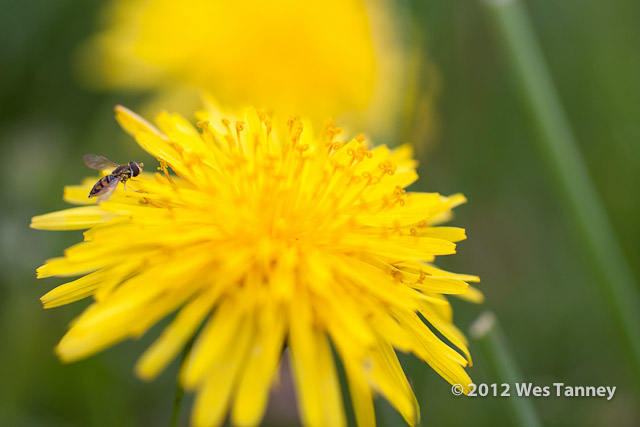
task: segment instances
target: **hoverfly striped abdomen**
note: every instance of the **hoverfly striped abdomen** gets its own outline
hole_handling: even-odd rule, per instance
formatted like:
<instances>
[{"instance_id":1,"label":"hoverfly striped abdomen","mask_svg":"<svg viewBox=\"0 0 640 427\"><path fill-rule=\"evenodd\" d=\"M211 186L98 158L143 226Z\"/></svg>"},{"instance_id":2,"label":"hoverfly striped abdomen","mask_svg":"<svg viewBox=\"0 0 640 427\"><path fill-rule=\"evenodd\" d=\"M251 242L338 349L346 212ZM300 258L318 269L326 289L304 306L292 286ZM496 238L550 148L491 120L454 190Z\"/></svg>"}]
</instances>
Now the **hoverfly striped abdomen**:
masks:
<instances>
[{"instance_id":1,"label":"hoverfly striped abdomen","mask_svg":"<svg viewBox=\"0 0 640 427\"><path fill-rule=\"evenodd\" d=\"M88 197L90 198L95 196L100 193L103 189L104 188L108 186L114 179L113 175L106 175L97 182L96 183L91 190L89 195Z\"/></svg>"}]
</instances>

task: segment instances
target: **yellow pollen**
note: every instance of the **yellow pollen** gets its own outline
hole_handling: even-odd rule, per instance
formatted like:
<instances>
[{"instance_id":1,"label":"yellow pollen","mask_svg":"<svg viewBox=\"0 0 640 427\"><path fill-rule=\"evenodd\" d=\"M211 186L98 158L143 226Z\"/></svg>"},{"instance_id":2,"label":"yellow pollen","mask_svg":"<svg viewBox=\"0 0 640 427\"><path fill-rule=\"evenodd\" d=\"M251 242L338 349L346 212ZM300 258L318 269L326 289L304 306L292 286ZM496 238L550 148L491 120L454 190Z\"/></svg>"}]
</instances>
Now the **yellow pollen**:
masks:
<instances>
[{"instance_id":1,"label":"yellow pollen","mask_svg":"<svg viewBox=\"0 0 640 427\"><path fill-rule=\"evenodd\" d=\"M382 170L382 175L389 174L387 175L392 175L395 173L396 167L393 163L389 161L386 161L381 163L377 166Z\"/></svg>"},{"instance_id":2,"label":"yellow pollen","mask_svg":"<svg viewBox=\"0 0 640 427\"><path fill-rule=\"evenodd\" d=\"M241 154L243 151L243 146L241 138L241 133L244 129L244 122L242 121L237 121L236 124L236 131L237 143Z\"/></svg>"}]
</instances>

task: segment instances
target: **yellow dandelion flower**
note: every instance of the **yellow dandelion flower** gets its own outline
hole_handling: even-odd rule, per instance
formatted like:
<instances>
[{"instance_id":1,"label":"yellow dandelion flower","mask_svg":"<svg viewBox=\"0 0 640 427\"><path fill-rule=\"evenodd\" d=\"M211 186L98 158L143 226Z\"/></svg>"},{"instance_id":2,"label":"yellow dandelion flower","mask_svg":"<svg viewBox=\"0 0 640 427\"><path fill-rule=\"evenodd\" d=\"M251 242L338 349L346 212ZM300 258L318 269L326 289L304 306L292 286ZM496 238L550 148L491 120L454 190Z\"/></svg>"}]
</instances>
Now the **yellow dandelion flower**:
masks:
<instances>
[{"instance_id":1,"label":"yellow dandelion flower","mask_svg":"<svg viewBox=\"0 0 640 427\"><path fill-rule=\"evenodd\" d=\"M51 291L41 298L46 309L92 296L95 301L76 319L55 350L65 362L86 357L127 338L140 336L163 317L177 311L175 318L139 360L134 370L144 380L156 377L195 334L195 343L181 367L180 382L196 393L191 422L197 426L219 425L229 412L234 425L255 425L261 421L285 346L290 351L302 423L312 426L344 426L345 418L332 347L344 366L358 425L374 425L373 396L380 395L389 401L411 426L418 422L418 405L395 351L413 353L449 382L468 385L471 381L464 369L471 361L465 337L452 323L452 310L445 295L456 295L478 302L483 296L466 282L478 281L477 277L443 271L430 264L437 255L452 254L465 233L462 228L435 226L451 216L451 209L465 201L462 195L408 192L404 189L418 178L410 146L371 148L362 136L341 142L339 129L330 122L318 136L302 119L276 120L272 115L247 109L242 120L212 109L199 113L198 130L180 115L164 113L157 115L158 129L123 107L116 107L116 119L161 165L157 174L144 172L118 188L107 202L86 199L96 178L65 188L65 201L85 205L32 218L33 229L86 229L83 242L67 249L63 257L50 259L37 272L38 277L82 276ZM445 344L434 331L450 342Z\"/></svg>"},{"instance_id":2,"label":"yellow dandelion flower","mask_svg":"<svg viewBox=\"0 0 640 427\"><path fill-rule=\"evenodd\" d=\"M289 0L239 0L226 2L205 0L112 0L104 15L104 26L81 49L80 62L86 81L94 86L145 89L161 89L160 100L184 109L187 88L202 89L214 94L222 103L235 107L247 105L267 105L285 113L298 113L322 123L337 114L348 114L353 124L371 122L379 128L386 115L395 119L393 105L399 105L405 82L405 54L392 16L393 9L378 1L362 0L310 0L302 3Z\"/></svg>"}]
</instances>

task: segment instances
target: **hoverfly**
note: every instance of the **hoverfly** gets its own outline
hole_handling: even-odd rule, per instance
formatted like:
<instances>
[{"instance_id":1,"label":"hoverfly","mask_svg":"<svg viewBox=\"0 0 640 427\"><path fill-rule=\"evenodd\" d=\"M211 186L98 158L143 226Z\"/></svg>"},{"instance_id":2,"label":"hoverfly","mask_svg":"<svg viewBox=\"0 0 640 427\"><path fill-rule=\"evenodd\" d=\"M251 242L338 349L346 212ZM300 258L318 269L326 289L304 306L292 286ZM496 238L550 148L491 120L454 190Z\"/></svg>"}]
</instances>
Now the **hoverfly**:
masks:
<instances>
[{"instance_id":1,"label":"hoverfly","mask_svg":"<svg viewBox=\"0 0 640 427\"><path fill-rule=\"evenodd\" d=\"M126 183L127 180L140 174L144 165L143 163L137 163L132 161L127 164L120 165L111 161L103 156L95 154L85 154L83 157L85 164L92 169L102 170L114 168L112 172L98 180L91 190L88 197L90 198L97 196L99 202L106 201L116 189L119 182Z\"/></svg>"}]
</instances>

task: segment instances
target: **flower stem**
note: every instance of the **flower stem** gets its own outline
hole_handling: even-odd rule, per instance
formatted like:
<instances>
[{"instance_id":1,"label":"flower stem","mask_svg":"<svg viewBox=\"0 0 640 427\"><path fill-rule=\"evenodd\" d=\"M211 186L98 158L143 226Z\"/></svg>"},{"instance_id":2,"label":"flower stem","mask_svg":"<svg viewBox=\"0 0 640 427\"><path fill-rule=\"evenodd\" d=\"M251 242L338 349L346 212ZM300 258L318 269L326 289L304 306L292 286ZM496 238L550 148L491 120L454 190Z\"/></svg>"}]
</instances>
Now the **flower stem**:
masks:
<instances>
[{"instance_id":1,"label":"flower stem","mask_svg":"<svg viewBox=\"0 0 640 427\"><path fill-rule=\"evenodd\" d=\"M493 382L499 385L499 390L502 394L506 389L501 385L507 383L509 387L507 401L512 419L512 425L516 425L528 427L537 427L542 425L530 398L517 396L516 384L523 381L515 360L508 347L506 339L493 312L484 312L476 319L471 327L470 334L477 344L478 351L486 366Z\"/></svg>"},{"instance_id":2,"label":"flower stem","mask_svg":"<svg viewBox=\"0 0 640 427\"><path fill-rule=\"evenodd\" d=\"M596 274L609 309L631 361L637 384L640 387L640 297L633 275L590 177L584 160L552 83L551 78L526 11L520 0L484 0L516 79L524 102L538 136L537 141L555 180L558 191L572 222L577 228L583 247Z\"/></svg>"},{"instance_id":3,"label":"flower stem","mask_svg":"<svg viewBox=\"0 0 640 427\"><path fill-rule=\"evenodd\" d=\"M181 383L179 378L177 378L176 383L176 388L175 392L173 410L171 420L170 427L177 427L184 393L184 389ZM183 349L180 360L179 366L182 366L190 351L193 345L194 340L195 336L188 341Z\"/></svg>"}]
</instances>

